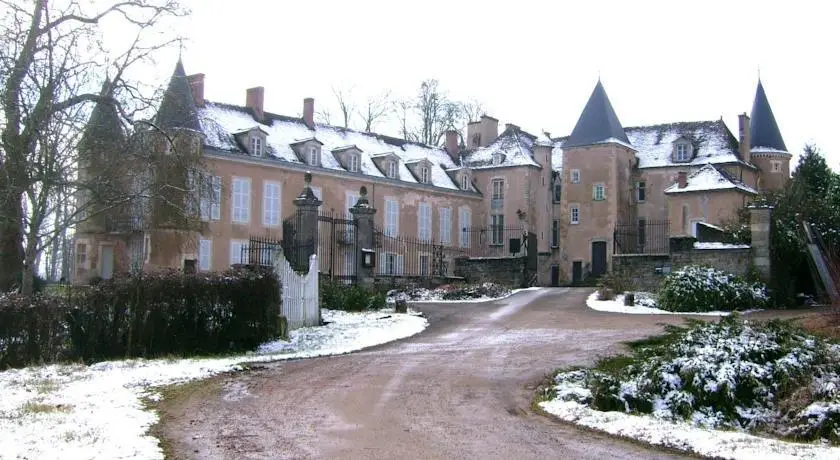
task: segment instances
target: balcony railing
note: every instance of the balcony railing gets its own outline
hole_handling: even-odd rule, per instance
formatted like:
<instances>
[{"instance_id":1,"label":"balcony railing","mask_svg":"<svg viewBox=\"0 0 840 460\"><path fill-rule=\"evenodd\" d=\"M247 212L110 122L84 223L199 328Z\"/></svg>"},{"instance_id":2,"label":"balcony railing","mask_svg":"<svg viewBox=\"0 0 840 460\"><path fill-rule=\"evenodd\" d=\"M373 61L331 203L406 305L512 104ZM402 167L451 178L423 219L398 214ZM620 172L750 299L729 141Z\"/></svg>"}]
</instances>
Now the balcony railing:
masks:
<instances>
[{"instance_id":1,"label":"balcony railing","mask_svg":"<svg viewBox=\"0 0 840 460\"><path fill-rule=\"evenodd\" d=\"M145 229L145 223L142 216L129 216L123 215L121 216L110 216L105 220L106 231L110 233L127 233L140 232Z\"/></svg>"}]
</instances>

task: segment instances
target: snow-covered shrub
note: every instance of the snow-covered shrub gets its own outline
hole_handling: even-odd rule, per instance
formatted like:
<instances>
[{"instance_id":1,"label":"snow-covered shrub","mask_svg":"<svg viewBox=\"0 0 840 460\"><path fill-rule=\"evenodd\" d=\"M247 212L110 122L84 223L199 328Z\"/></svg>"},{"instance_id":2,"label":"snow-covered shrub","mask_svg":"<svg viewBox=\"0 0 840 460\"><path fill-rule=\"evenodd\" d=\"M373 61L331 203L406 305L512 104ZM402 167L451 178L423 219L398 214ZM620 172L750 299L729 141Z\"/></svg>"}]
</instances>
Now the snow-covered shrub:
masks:
<instances>
[{"instance_id":1,"label":"snow-covered shrub","mask_svg":"<svg viewBox=\"0 0 840 460\"><path fill-rule=\"evenodd\" d=\"M668 275L663 282L658 294L658 307L664 310L682 312L737 311L766 308L770 302L766 288L762 283L749 283L732 274L726 273L713 268L696 266L687 266L682 269Z\"/></svg>"},{"instance_id":2,"label":"snow-covered shrub","mask_svg":"<svg viewBox=\"0 0 840 460\"><path fill-rule=\"evenodd\" d=\"M840 444L840 346L832 345L785 322L773 321L766 324L748 323L735 316L723 318L719 323L695 322L687 328L669 327L665 335L631 344L632 355L601 359L592 370L576 370L574 375L557 374L556 398L587 404L594 409L651 415L665 420L686 420L700 426L767 433L798 440L826 439ZM564 395L588 394L586 399Z\"/></svg>"},{"instance_id":3,"label":"snow-covered shrub","mask_svg":"<svg viewBox=\"0 0 840 460\"><path fill-rule=\"evenodd\" d=\"M484 298L497 298L509 294L510 290L503 286L494 283L486 282L481 284L466 286L448 290L444 292L441 297L444 300L466 300Z\"/></svg>"}]
</instances>

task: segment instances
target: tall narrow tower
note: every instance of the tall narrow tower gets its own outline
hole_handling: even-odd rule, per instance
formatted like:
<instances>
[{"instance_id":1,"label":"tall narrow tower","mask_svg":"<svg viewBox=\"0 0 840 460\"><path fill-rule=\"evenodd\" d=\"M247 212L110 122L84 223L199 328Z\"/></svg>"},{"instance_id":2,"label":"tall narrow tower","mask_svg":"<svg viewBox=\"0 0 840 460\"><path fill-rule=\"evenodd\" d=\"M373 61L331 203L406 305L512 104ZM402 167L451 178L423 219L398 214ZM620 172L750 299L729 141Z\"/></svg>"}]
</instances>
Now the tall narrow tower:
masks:
<instances>
[{"instance_id":1,"label":"tall narrow tower","mask_svg":"<svg viewBox=\"0 0 840 460\"><path fill-rule=\"evenodd\" d=\"M759 176L759 189L764 190L779 190L788 182L790 175L790 160L792 156L788 151L781 134L761 81L759 79L750 119L750 154L752 163L760 169Z\"/></svg>"}]
</instances>

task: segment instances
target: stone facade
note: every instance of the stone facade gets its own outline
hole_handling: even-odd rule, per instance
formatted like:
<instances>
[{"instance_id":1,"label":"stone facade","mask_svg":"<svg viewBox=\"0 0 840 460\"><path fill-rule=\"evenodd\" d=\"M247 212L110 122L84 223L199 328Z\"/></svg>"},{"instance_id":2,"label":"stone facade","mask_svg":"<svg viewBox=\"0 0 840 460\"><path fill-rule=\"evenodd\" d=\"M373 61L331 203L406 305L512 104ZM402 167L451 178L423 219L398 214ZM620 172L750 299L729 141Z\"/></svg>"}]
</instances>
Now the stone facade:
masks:
<instances>
[{"instance_id":1,"label":"stone facade","mask_svg":"<svg viewBox=\"0 0 840 460\"><path fill-rule=\"evenodd\" d=\"M500 257L498 258L460 258L455 260L455 274L470 283L487 282L493 282L509 286L520 287L524 287L525 277L525 269L526 257Z\"/></svg>"},{"instance_id":2,"label":"stone facade","mask_svg":"<svg viewBox=\"0 0 840 460\"><path fill-rule=\"evenodd\" d=\"M675 252L668 255L617 255L613 257L613 269L620 272L629 274L632 280L634 290L650 292L656 292L665 276L669 273L690 265L710 266L723 271L745 277L749 272L754 255L750 249L694 249L683 252Z\"/></svg>"}]
</instances>

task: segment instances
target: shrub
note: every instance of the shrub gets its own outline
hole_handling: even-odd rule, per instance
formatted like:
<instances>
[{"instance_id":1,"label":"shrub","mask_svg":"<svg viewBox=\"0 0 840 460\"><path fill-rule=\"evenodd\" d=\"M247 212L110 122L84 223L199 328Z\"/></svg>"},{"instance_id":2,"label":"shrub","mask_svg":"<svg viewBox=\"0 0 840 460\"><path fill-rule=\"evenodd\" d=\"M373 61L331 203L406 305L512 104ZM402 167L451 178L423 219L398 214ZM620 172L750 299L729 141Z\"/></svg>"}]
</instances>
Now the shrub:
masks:
<instances>
[{"instance_id":1,"label":"shrub","mask_svg":"<svg viewBox=\"0 0 840 460\"><path fill-rule=\"evenodd\" d=\"M475 285L462 287L447 290L440 296L444 300L467 300L487 297L494 298L501 297L510 293L510 290L503 286L493 283L486 282L479 285Z\"/></svg>"},{"instance_id":2,"label":"shrub","mask_svg":"<svg viewBox=\"0 0 840 460\"><path fill-rule=\"evenodd\" d=\"M628 273L622 270L614 270L613 272L602 275L598 282L599 291L602 290L610 290L615 294L621 294L632 289L632 280ZM601 299L605 301L610 299Z\"/></svg>"},{"instance_id":3,"label":"shrub","mask_svg":"<svg viewBox=\"0 0 840 460\"><path fill-rule=\"evenodd\" d=\"M658 307L665 310L684 312L728 311L766 308L769 304L769 299L766 288L762 283L747 283L738 277L712 268L693 266L688 266L667 276L658 293Z\"/></svg>"},{"instance_id":4,"label":"shrub","mask_svg":"<svg viewBox=\"0 0 840 460\"><path fill-rule=\"evenodd\" d=\"M321 282L319 289L319 298L321 308L356 312L374 309L383 309L386 305L386 295L377 288L358 285L348 285L341 282Z\"/></svg>"},{"instance_id":5,"label":"shrub","mask_svg":"<svg viewBox=\"0 0 840 460\"><path fill-rule=\"evenodd\" d=\"M28 297L16 294L0 294L0 369L57 361L65 359L68 348L65 320L69 307L63 299L58 297L37 295L32 297Z\"/></svg>"}]
</instances>

